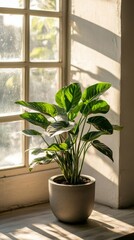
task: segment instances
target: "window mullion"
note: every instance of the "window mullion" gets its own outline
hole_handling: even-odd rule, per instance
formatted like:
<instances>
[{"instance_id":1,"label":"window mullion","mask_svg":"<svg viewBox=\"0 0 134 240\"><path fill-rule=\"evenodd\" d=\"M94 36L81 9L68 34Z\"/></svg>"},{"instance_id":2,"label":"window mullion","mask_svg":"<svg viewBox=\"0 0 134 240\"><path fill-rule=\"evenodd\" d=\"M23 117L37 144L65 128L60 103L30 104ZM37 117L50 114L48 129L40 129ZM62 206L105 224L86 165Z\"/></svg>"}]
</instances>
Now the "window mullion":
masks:
<instances>
[{"instance_id":1,"label":"window mullion","mask_svg":"<svg viewBox=\"0 0 134 240\"><path fill-rule=\"evenodd\" d=\"M27 10L25 14L24 15L24 49L23 47L24 53L24 59L25 65L23 79L23 97L25 101L28 101L29 99L29 40L30 42L29 37L29 6L30 2L31 1L27 0L25 2L25 9ZM26 151L29 147L29 139L24 136L22 140L23 148L23 149L24 164L27 168L29 164L29 153L30 152ZM24 129L28 128L28 123L25 121L23 121L23 127Z\"/></svg>"}]
</instances>

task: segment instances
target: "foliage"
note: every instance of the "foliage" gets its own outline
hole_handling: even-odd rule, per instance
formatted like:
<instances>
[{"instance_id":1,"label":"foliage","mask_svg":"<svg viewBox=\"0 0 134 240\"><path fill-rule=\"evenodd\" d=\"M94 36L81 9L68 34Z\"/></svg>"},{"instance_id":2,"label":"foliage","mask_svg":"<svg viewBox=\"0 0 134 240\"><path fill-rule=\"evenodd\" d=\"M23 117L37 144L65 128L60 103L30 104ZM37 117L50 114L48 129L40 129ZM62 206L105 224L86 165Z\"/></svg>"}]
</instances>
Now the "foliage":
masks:
<instances>
[{"instance_id":1,"label":"foliage","mask_svg":"<svg viewBox=\"0 0 134 240\"><path fill-rule=\"evenodd\" d=\"M103 143L98 140L99 137L103 135L112 135L114 130L119 130L122 128L116 125L112 125L107 118L103 116L97 114L105 114L109 111L110 107L107 102L99 98L102 94L110 88L111 84L102 82L88 87L82 92L79 83L73 83L68 86L64 87L57 92L55 98L57 104L52 104L44 102L27 102L20 100L15 103L19 104L31 110L29 112L25 112L19 116L29 122L42 128L43 129L43 133L37 131L32 129L23 130L23 133L28 136L40 136L47 146L43 148L37 148L33 150L32 154L37 155L39 154L39 157L35 158L30 166L30 170L37 164L43 164L52 162L53 160L57 162L66 180L70 184L78 184L80 181L80 177L86 153L89 147L92 146L108 157L113 161L112 150L107 146ZM45 140L44 133L51 138L53 138L53 142L54 143L50 144Z\"/></svg>"},{"instance_id":2,"label":"foliage","mask_svg":"<svg viewBox=\"0 0 134 240\"><path fill-rule=\"evenodd\" d=\"M31 33L30 52L30 58L36 60L53 60L57 58L57 48L58 48L57 44L57 40L56 40L59 33L58 24L58 20L54 18L48 17L39 17L33 16L31 22ZM56 26L57 24L57 28Z\"/></svg>"},{"instance_id":3,"label":"foliage","mask_svg":"<svg viewBox=\"0 0 134 240\"><path fill-rule=\"evenodd\" d=\"M36 6L37 9L50 10L48 11L53 10L57 9L56 8L56 2L58 1L54 0L44 0L46 1L42 0L38 0L38 1L31 0L31 6L33 7L34 5L34 9Z\"/></svg>"}]
</instances>

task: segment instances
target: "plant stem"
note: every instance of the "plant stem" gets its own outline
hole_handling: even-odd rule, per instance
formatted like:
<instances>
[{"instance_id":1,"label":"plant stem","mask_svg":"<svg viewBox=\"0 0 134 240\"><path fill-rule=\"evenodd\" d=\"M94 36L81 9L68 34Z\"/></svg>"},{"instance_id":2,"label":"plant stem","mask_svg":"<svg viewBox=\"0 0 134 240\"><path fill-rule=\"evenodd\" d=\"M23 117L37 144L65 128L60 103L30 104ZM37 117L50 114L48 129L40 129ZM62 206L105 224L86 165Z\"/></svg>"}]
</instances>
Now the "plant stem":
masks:
<instances>
[{"instance_id":1,"label":"plant stem","mask_svg":"<svg viewBox=\"0 0 134 240\"><path fill-rule=\"evenodd\" d=\"M86 142L85 147L83 154L83 157L81 163L80 169L79 172L79 176L80 176L83 166L85 158L85 155L88 149L91 145L91 143L89 143L87 144ZM86 145L87 145L87 146L86 147Z\"/></svg>"},{"instance_id":2,"label":"plant stem","mask_svg":"<svg viewBox=\"0 0 134 240\"><path fill-rule=\"evenodd\" d=\"M48 143L42 135L41 134L41 136L43 140L46 144L48 146L50 145Z\"/></svg>"},{"instance_id":3,"label":"plant stem","mask_svg":"<svg viewBox=\"0 0 134 240\"><path fill-rule=\"evenodd\" d=\"M81 135L77 137L79 138L76 139L78 139L77 150L77 159L79 155L80 150L81 152L80 148L81 150L80 144L81 146L81 140L83 133L85 125L87 118L88 117L84 118L83 117L83 122L84 120L80 134ZM81 123L82 123L82 122L81 121Z\"/></svg>"}]
</instances>

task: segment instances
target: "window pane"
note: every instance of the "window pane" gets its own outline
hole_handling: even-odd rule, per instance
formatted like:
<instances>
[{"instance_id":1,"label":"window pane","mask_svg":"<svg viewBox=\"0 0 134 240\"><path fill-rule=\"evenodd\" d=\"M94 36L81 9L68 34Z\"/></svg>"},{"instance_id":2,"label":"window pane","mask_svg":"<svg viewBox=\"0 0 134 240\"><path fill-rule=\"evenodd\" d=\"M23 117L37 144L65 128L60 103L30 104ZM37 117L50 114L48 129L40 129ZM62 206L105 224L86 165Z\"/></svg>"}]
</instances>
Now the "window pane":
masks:
<instances>
[{"instance_id":1,"label":"window pane","mask_svg":"<svg viewBox=\"0 0 134 240\"><path fill-rule=\"evenodd\" d=\"M59 0L45 0L47 1L41 0L30 0L30 8L33 9L38 10L36 9L40 10L53 11L59 11Z\"/></svg>"},{"instance_id":2,"label":"window pane","mask_svg":"<svg viewBox=\"0 0 134 240\"><path fill-rule=\"evenodd\" d=\"M22 47L23 33L22 34L23 28L23 17L20 15L14 15L4 14L0 14L0 61L22 61L22 57L23 51Z\"/></svg>"},{"instance_id":3,"label":"window pane","mask_svg":"<svg viewBox=\"0 0 134 240\"><path fill-rule=\"evenodd\" d=\"M14 112L18 112L20 108L15 104L15 101L19 99L22 99L22 69L9 69L3 68L5 69L0 69L0 115L7 114L9 113L10 114Z\"/></svg>"},{"instance_id":4,"label":"window pane","mask_svg":"<svg viewBox=\"0 0 134 240\"><path fill-rule=\"evenodd\" d=\"M20 122L9 122L7 123L0 123L0 152L1 150L0 159L0 169L12 167L18 166L22 166L23 165L22 156L22 140L20 136L21 126Z\"/></svg>"},{"instance_id":5,"label":"window pane","mask_svg":"<svg viewBox=\"0 0 134 240\"><path fill-rule=\"evenodd\" d=\"M40 101L49 102L53 103L55 99L55 94L58 90L59 74L59 69L51 68L47 69L41 68L32 68L30 71L30 101Z\"/></svg>"},{"instance_id":6,"label":"window pane","mask_svg":"<svg viewBox=\"0 0 134 240\"><path fill-rule=\"evenodd\" d=\"M0 0L0 7L16 8L23 8L24 6L24 0Z\"/></svg>"},{"instance_id":7,"label":"window pane","mask_svg":"<svg viewBox=\"0 0 134 240\"><path fill-rule=\"evenodd\" d=\"M59 19L55 18L45 17L39 17L31 16L30 20L30 31L31 29L30 36L30 57L31 61L38 61L59 60Z\"/></svg>"}]
</instances>

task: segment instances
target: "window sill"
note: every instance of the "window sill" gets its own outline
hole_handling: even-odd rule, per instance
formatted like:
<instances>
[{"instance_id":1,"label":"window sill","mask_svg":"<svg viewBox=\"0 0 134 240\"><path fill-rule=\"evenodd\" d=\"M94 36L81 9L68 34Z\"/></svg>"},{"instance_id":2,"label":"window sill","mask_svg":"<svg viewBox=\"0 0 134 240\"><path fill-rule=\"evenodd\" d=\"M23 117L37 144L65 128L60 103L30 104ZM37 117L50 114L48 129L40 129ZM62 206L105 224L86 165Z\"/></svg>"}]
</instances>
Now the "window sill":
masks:
<instances>
[{"instance_id":1,"label":"window sill","mask_svg":"<svg viewBox=\"0 0 134 240\"><path fill-rule=\"evenodd\" d=\"M124 235L134 232L134 208L121 210L117 209L112 209L108 207L97 204L95 204L94 210L87 222L83 224L74 225L61 223L56 219L51 211L49 204L42 204L6 212L0 214L0 239L16 239L38 240L49 239L62 239L78 240L89 239L95 240L99 239L108 240L112 240Z\"/></svg>"}]
</instances>

